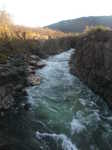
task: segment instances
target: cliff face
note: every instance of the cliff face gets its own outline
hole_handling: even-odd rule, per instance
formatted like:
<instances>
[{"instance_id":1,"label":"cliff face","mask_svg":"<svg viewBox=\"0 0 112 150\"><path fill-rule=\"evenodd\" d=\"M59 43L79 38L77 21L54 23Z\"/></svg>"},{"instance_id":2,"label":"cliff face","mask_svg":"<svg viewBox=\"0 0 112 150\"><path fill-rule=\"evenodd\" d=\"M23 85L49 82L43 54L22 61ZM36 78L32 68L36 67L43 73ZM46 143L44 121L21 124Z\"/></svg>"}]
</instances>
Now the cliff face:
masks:
<instances>
[{"instance_id":1,"label":"cliff face","mask_svg":"<svg viewBox=\"0 0 112 150\"><path fill-rule=\"evenodd\" d=\"M108 31L102 30L97 30L93 32L92 31L82 35L77 39L76 43L74 43L74 48L75 46L76 50L73 55L72 55L70 64L71 68L71 72L76 75L85 83L97 93L104 97L111 106L112 104L112 31L106 30Z\"/></svg>"}]
</instances>

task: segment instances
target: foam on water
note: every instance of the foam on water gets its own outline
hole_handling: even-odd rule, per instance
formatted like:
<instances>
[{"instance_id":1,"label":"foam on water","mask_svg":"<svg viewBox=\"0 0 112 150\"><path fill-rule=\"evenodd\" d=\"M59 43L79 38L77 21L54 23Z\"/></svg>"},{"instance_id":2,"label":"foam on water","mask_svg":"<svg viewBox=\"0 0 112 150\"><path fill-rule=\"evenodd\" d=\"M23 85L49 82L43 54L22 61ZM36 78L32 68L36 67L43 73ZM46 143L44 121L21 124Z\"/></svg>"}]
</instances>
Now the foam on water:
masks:
<instances>
[{"instance_id":1,"label":"foam on water","mask_svg":"<svg viewBox=\"0 0 112 150\"><path fill-rule=\"evenodd\" d=\"M58 55L53 56L47 59L46 60L46 66L36 72L37 76L41 76L41 84L37 86L30 88L28 92L29 96L29 100L32 104L33 107L32 112L34 112L34 119L37 124L36 126L36 130L37 144L39 141L39 147L44 147L41 149L47 150L47 149L51 150L55 149L72 150L78 150L76 149L85 150L104 150L106 149L111 150L112 144L111 145L112 133L112 114L105 103L100 97L96 95L75 76L71 75L69 71L69 60L73 50L69 50L71 51L64 52Z\"/></svg>"},{"instance_id":2,"label":"foam on water","mask_svg":"<svg viewBox=\"0 0 112 150\"><path fill-rule=\"evenodd\" d=\"M71 134L73 135L75 133L79 133L87 128L78 120L79 119L74 118L71 123Z\"/></svg>"},{"instance_id":3,"label":"foam on water","mask_svg":"<svg viewBox=\"0 0 112 150\"><path fill-rule=\"evenodd\" d=\"M40 139L50 137L52 138L56 141L60 141L61 139L62 143L62 149L65 150L78 150L78 149L66 135L62 134L58 134L52 133L54 134L46 133L41 133L37 131L36 134L37 139Z\"/></svg>"}]
</instances>

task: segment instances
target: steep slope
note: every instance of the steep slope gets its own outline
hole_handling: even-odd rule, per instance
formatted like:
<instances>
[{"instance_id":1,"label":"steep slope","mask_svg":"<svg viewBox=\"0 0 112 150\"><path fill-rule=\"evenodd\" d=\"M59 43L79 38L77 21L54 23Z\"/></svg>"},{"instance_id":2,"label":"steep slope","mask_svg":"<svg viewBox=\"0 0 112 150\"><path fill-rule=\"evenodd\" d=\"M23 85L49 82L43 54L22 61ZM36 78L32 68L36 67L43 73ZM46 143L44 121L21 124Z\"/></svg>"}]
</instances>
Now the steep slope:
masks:
<instances>
[{"instance_id":1,"label":"steep slope","mask_svg":"<svg viewBox=\"0 0 112 150\"><path fill-rule=\"evenodd\" d=\"M74 41L74 46L76 49L76 50L72 56L70 64L71 68L71 72L76 75L86 84L97 93L104 97L106 100L110 105L112 108L112 30L95 29L97 30L89 31L89 32L82 35L77 39L76 44Z\"/></svg>"},{"instance_id":2,"label":"steep slope","mask_svg":"<svg viewBox=\"0 0 112 150\"><path fill-rule=\"evenodd\" d=\"M94 17L96 16L92 16L88 17L82 17L77 19L69 20L62 21L54 24L52 24L48 26L47 27L51 29L58 30L65 32L82 32L85 28L87 26L103 25L105 26L112 27L112 16L102 16Z\"/></svg>"}]
</instances>

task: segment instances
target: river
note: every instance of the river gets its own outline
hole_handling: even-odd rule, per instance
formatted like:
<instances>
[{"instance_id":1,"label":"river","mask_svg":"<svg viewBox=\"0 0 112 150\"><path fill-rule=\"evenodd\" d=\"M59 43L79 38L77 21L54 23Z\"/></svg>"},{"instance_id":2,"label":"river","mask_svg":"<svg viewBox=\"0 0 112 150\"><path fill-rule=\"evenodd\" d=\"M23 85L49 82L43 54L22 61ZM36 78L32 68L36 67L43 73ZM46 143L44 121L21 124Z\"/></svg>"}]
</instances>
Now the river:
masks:
<instances>
[{"instance_id":1,"label":"river","mask_svg":"<svg viewBox=\"0 0 112 150\"><path fill-rule=\"evenodd\" d=\"M52 56L45 60L47 66L35 72L41 77L41 84L37 86L27 88L28 94L28 102L31 103L31 107L30 111L26 111L22 110L17 113L8 116L3 119L0 123L0 142L5 141L8 145L10 150L112 150L112 113L109 109L106 103L100 97L96 95L81 82L77 77L70 74L69 69L69 60L73 50L70 50L57 55Z\"/></svg>"}]
</instances>

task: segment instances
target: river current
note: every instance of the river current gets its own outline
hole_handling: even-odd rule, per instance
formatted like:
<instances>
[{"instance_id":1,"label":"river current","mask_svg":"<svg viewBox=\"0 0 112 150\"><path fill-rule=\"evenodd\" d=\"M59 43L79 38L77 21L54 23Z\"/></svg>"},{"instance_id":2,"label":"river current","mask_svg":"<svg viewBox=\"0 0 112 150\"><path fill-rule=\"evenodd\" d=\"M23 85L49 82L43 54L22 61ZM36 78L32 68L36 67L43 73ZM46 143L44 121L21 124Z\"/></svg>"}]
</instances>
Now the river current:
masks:
<instances>
[{"instance_id":1,"label":"river current","mask_svg":"<svg viewBox=\"0 0 112 150\"><path fill-rule=\"evenodd\" d=\"M46 66L43 68L36 71L36 74L41 77L41 81L40 85L28 88L28 100L32 107L29 112L21 111L13 116L9 116L3 120L0 124L0 140L5 141L9 144L12 149L10 150L112 150L112 113L109 109L106 103L100 97L95 94L82 83L77 77L70 74L69 69L69 61L73 50L70 50L57 55L52 56L45 60Z\"/></svg>"}]
</instances>

